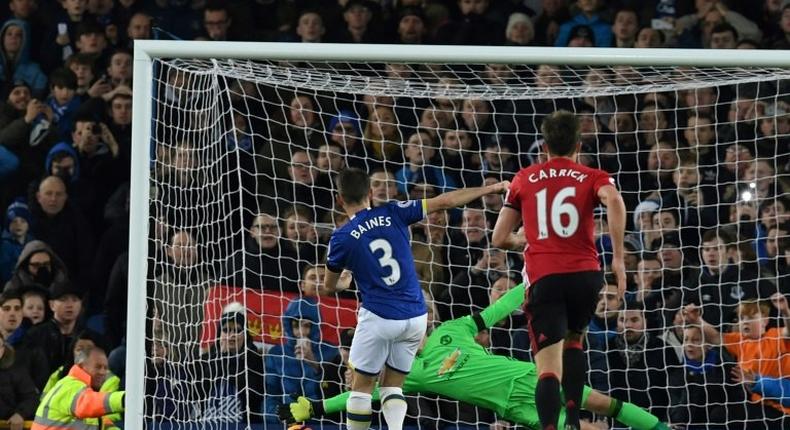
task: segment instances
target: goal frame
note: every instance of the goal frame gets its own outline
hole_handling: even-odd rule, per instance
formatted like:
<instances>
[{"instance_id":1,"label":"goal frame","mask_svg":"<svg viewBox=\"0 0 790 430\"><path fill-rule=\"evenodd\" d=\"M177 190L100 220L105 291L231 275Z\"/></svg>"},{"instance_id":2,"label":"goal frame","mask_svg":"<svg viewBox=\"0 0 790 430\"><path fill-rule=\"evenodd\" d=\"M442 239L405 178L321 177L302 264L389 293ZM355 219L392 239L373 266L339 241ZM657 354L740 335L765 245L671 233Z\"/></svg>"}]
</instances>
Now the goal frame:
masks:
<instances>
[{"instance_id":1,"label":"goal frame","mask_svg":"<svg viewBox=\"0 0 790 430\"><path fill-rule=\"evenodd\" d=\"M764 67L790 68L790 57L782 51L749 50L599 48L569 48L537 47L409 45L247 42L222 42L137 40L134 44L133 116L132 133L132 158L130 192L129 267L128 290L126 349L126 401L125 428L144 428L144 398L146 291L147 251L149 204L154 60L167 58L364 62L399 62L456 64L469 63L578 65L591 66Z\"/></svg>"}]
</instances>

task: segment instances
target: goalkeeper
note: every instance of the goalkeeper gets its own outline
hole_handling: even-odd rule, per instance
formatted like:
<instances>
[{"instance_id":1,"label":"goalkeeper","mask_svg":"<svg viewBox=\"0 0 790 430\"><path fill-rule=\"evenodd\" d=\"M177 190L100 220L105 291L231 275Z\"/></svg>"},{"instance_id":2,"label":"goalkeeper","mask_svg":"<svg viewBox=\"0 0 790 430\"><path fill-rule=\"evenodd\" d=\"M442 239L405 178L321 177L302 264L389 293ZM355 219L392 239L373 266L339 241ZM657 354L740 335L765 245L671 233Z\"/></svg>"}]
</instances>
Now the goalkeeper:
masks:
<instances>
[{"instance_id":1,"label":"goalkeeper","mask_svg":"<svg viewBox=\"0 0 790 430\"><path fill-rule=\"evenodd\" d=\"M538 380L535 364L492 354L475 342L476 335L509 315L521 307L525 294L525 288L522 284L514 288L480 313L448 321L439 326L427 338L422 349L417 355L410 371L404 382L404 392L411 393L423 392L433 393L495 411L500 418L523 425L530 429L540 429L540 422L535 404L535 390ZM585 386L582 399L582 408L614 419L637 430L653 430L670 429L667 425L659 422L658 418L633 404L611 398ZM299 397L296 402L281 406L279 414L284 421L297 422L345 410L348 392L320 401L311 401L304 397ZM559 428L564 428L565 412L560 413ZM374 393L374 400L378 399L377 389ZM589 424L583 422L583 429Z\"/></svg>"}]
</instances>

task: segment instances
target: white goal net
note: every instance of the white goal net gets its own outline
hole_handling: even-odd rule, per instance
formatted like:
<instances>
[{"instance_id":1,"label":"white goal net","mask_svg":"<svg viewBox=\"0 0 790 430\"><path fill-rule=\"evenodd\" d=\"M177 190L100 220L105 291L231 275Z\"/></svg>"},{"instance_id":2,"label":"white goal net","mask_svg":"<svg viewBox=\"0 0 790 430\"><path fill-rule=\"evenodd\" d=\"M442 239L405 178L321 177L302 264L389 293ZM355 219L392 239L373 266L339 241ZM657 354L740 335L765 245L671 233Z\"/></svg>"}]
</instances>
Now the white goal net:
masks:
<instances>
[{"instance_id":1,"label":"white goal net","mask_svg":"<svg viewBox=\"0 0 790 430\"><path fill-rule=\"evenodd\" d=\"M545 115L562 108L579 114L582 130L582 163L606 170L615 178L628 207L627 248L628 292L621 302L604 290L587 338L589 384L595 389L638 405L672 424L739 428L790 414L790 395L780 389L790 374L790 346L774 293L790 294L787 272L790 165L790 70L765 68L613 67L576 67L544 65L296 62L170 59L153 61L146 329L145 420L163 427L189 425L219 429L231 424L260 428L279 425L276 408L296 393L317 400L344 392L349 328L354 328L357 295L324 296L320 287L329 233L347 219L335 204L334 175L346 166L363 168L371 174L373 202L430 197L450 190L511 178L520 168L542 160L540 126ZM412 252L424 290L434 306L435 324L480 310L521 280L521 255L494 249L487 243L503 199L497 195L448 213L432 215L412 229ZM426 393L410 395L407 426L425 428L457 427L486 428L502 418L489 411ZM531 358L523 314L515 313L491 330L486 340L492 352L526 360ZM691 303L702 309L702 320L722 334L719 339L701 331L699 321L681 318L679 311ZM612 257L605 216L600 217L595 239L604 265ZM338 426L345 421L339 413L311 423L309 427Z\"/></svg>"}]
</instances>

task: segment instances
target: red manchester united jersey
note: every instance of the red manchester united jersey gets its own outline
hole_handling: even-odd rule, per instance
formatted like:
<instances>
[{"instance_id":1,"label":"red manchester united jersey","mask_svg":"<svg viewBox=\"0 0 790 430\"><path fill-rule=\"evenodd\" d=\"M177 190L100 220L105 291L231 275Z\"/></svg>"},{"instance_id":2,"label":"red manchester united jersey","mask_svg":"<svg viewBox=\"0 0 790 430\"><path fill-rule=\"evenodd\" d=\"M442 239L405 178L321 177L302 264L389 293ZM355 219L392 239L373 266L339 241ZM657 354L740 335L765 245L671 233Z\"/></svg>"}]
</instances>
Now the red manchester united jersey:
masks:
<instances>
[{"instance_id":1,"label":"red manchester united jersey","mask_svg":"<svg viewBox=\"0 0 790 430\"><path fill-rule=\"evenodd\" d=\"M553 158L545 163L530 166L521 170L512 182L506 198L506 205L521 213L527 244L524 252L526 277L531 284L548 274L601 270L594 241L594 230L593 209L601 203L597 195L599 188L605 185L614 185L614 181L606 172L581 165L566 158Z\"/></svg>"}]
</instances>

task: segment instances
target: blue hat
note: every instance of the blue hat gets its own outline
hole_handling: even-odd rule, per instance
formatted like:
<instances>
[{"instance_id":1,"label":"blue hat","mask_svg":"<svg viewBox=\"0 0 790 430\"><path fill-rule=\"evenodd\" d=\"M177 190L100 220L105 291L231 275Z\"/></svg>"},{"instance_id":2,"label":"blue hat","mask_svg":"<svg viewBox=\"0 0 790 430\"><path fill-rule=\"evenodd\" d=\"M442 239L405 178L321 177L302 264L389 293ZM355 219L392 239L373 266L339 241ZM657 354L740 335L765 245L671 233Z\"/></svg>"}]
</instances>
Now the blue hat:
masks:
<instances>
[{"instance_id":1,"label":"blue hat","mask_svg":"<svg viewBox=\"0 0 790 430\"><path fill-rule=\"evenodd\" d=\"M346 110L340 110L336 116L333 116L329 123L328 129L331 133L334 129L338 123L351 123L358 136L362 137L362 131L360 123L359 116L352 111Z\"/></svg>"},{"instance_id":2,"label":"blue hat","mask_svg":"<svg viewBox=\"0 0 790 430\"><path fill-rule=\"evenodd\" d=\"M32 215L27 204L23 200L19 199L11 203L7 209L6 214L6 227L8 227L12 221L16 218L22 218L26 220L28 224L32 224Z\"/></svg>"}]
</instances>

